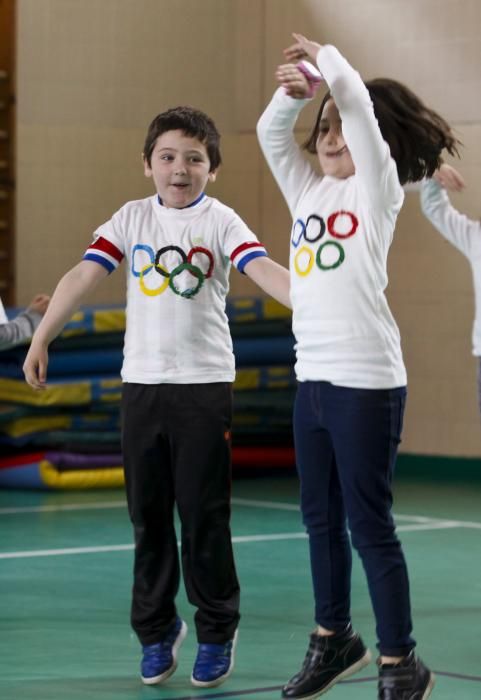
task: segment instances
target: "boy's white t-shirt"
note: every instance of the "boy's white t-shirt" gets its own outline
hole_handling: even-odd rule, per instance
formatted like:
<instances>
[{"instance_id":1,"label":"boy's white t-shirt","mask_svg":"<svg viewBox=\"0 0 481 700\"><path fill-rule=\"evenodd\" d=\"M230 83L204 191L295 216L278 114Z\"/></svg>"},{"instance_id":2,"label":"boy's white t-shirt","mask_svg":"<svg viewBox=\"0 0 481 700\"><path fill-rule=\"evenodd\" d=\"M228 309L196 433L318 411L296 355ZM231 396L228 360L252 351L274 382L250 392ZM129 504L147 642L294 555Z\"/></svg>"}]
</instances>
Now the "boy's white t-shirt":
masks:
<instances>
[{"instance_id":1,"label":"boy's white t-shirt","mask_svg":"<svg viewBox=\"0 0 481 700\"><path fill-rule=\"evenodd\" d=\"M258 123L258 136L267 161L289 207L293 220L290 245L291 295L293 309L293 329L296 340L296 374L300 381L328 381L337 385L356 388L392 388L404 386L407 380L402 356L399 331L384 295L387 284L387 257L398 213L403 203L404 193L398 178L396 165L380 132L369 94L359 76L333 46L325 46L319 51L317 62L341 115L343 133L355 166L355 174L345 179L319 175L303 155L293 135L295 122L306 101L291 98L279 87Z\"/></svg>"},{"instance_id":2,"label":"boy's white t-shirt","mask_svg":"<svg viewBox=\"0 0 481 700\"><path fill-rule=\"evenodd\" d=\"M254 234L234 211L213 198L205 196L192 206L183 209L165 208L156 196L126 203L111 219L96 230L93 243L85 253L84 260L95 260L112 272L125 257L127 286L126 327L122 379L126 382L146 384L232 382L235 375L235 363L225 306L229 285L229 274L232 264L241 272L252 257L266 256L266 251Z\"/></svg>"}]
</instances>

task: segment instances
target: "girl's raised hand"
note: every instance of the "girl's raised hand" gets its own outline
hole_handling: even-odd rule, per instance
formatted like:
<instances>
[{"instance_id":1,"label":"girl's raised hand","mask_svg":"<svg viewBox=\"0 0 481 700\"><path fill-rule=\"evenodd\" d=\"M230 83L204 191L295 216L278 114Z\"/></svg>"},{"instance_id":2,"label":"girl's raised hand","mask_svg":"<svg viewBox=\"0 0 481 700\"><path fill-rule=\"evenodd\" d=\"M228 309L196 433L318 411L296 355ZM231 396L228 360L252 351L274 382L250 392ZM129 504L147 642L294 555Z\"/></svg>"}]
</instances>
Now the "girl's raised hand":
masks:
<instances>
[{"instance_id":1,"label":"girl's raised hand","mask_svg":"<svg viewBox=\"0 0 481 700\"><path fill-rule=\"evenodd\" d=\"M301 34L293 33L296 43L285 49L284 54L286 58L289 62L295 61L299 61L306 58L310 58L315 63L319 50L323 47L319 44L309 40Z\"/></svg>"},{"instance_id":2,"label":"girl's raised hand","mask_svg":"<svg viewBox=\"0 0 481 700\"><path fill-rule=\"evenodd\" d=\"M433 178L443 187L448 190L458 192L465 188L465 181L459 172L453 167L445 163L443 163L439 169L433 174Z\"/></svg>"},{"instance_id":3,"label":"girl's raised hand","mask_svg":"<svg viewBox=\"0 0 481 700\"><path fill-rule=\"evenodd\" d=\"M295 99L303 99L312 96L312 89L307 79L294 64L283 64L278 67L275 74L276 78L279 83L285 90L286 94Z\"/></svg>"}]
</instances>

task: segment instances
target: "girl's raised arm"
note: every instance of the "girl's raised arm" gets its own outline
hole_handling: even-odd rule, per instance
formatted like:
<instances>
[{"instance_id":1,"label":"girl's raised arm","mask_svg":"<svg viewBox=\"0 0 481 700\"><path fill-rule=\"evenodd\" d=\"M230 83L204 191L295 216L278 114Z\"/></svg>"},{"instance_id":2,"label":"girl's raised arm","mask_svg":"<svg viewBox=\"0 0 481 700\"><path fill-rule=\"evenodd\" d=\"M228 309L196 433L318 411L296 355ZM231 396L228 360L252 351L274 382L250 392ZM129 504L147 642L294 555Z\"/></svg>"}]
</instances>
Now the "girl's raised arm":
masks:
<instances>
[{"instance_id":1,"label":"girl's raised arm","mask_svg":"<svg viewBox=\"0 0 481 700\"><path fill-rule=\"evenodd\" d=\"M286 57L292 60L298 60L307 57L315 62L327 84L341 117L343 135L350 152L358 175L372 204L380 203L385 206L386 200L402 201L403 193L400 187L395 163L391 156L389 147L381 133L369 93L360 76L334 46L328 45L323 46L306 38L299 34L293 34L297 42L285 50Z\"/></svg>"},{"instance_id":2,"label":"girl's raised arm","mask_svg":"<svg viewBox=\"0 0 481 700\"><path fill-rule=\"evenodd\" d=\"M294 127L300 112L308 102L313 93L312 88L305 76L292 64L285 64L278 67L276 77L280 85L257 124L257 132L260 145L274 177L287 203L292 216L298 201L307 187L319 176L302 154L299 146L294 137Z\"/></svg>"}]
</instances>

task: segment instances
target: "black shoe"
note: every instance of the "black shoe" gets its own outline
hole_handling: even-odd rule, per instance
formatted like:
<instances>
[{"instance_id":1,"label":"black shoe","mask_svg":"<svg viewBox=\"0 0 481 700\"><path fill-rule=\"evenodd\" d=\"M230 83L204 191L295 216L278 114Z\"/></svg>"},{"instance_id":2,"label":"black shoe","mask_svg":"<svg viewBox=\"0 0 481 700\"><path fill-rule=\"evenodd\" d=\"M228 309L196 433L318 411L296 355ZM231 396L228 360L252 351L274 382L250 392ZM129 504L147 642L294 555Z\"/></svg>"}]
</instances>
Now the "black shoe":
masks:
<instances>
[{"instance_id":1,"label":"black shoe","mask_svg":"<svg viewBox=\"0 0 481 700\"><path fill-rule=\"evenodd\" d=\"M326 692L339 681L353 674L368 664L371 660L371 653L364 645L359 635L349 626L344 632L331 636L320 636L314 633L310 635L310 642L302 668L282 689L282 697L303 700L313 700Z\"/></svg>"},{"instance_id":2,"label":"black shoe","mask_svg":"<svg viewBox=\"0 0 481 700\"><path fill-rule=\"evenodd\" d=\"M379 666L378 700L426 700L430 695L435 683L435 676L412 651L407 657L397 664L391 665L384 664Z\"/></svg>"}]
</instances>

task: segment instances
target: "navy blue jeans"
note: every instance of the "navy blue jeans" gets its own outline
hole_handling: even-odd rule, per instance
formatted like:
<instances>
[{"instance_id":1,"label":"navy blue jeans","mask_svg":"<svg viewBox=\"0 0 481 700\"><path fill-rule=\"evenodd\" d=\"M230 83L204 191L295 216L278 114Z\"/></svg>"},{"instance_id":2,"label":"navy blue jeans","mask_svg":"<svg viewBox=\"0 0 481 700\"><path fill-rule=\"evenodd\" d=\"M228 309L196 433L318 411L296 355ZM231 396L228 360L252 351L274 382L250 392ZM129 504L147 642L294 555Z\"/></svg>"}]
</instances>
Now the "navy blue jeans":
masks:
<instances>
[{"instance_id":1,"label":"navy blue jeans","mask_svg":"<svg viewBox=\"0 0 481 700\"><path fill-rule=\"evenodd\" d=\"M358 389L335 386L327 382L316 381L299 383L294 412L294 428L297 464L301 485L301 504L303 519L308 534L317 623L328 629L339 631L350 622L351 543L360 556L366 575L375 617L379 651L385 655L404 655L415 646L412 631L408 574L404 557L392 517L392 480L398 445L400 441L406 395L406 387L384 390Z\"/></svg>"}]
</instances>

